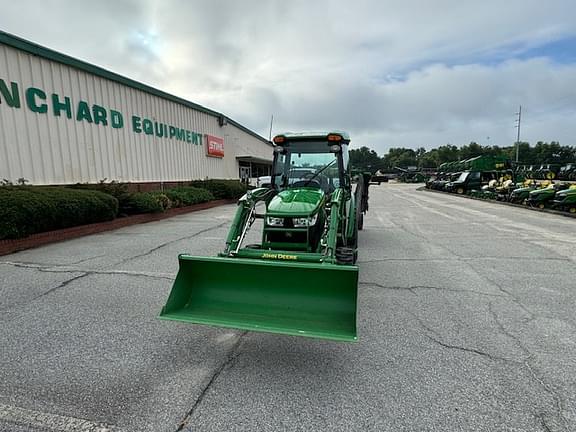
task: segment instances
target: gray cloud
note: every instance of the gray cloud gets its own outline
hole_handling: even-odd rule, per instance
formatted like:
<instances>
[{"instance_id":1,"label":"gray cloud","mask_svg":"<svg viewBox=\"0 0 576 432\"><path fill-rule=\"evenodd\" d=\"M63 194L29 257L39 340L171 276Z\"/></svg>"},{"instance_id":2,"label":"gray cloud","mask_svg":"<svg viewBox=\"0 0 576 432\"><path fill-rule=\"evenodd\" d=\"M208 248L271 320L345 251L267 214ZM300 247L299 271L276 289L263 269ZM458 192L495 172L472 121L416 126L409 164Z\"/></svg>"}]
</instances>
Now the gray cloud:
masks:
<instances>
[{"instance_id":1,"label":"gray cloud","mask_svg":"<svg viewBox=\"0 0 576 432\"><path fill-rule=\"evenodd\" d=\"M576 123L572 120L576 105L576 65L560 64L549 58L514 60L513 56L559 38L574 36L576 4L569 0L549 1L544 8L540 0L465 2L453 0L424 1L390 0L386 2L359 0L355 2L327 1L202 0L85 2L59 1L1 0L3 13L0 17L0 26L5 30L104 67L223 112L267 137L270 114L275 114L275 131L329 128L349 129L356 145L368 145L382 152L391 146L431 146L448 143L462 144L475 140L483 144L509 144L515 140L514 113L521 103L526 113L523 137L531 141L556 139L575 145Z\"/></svg>"}]
</instances>

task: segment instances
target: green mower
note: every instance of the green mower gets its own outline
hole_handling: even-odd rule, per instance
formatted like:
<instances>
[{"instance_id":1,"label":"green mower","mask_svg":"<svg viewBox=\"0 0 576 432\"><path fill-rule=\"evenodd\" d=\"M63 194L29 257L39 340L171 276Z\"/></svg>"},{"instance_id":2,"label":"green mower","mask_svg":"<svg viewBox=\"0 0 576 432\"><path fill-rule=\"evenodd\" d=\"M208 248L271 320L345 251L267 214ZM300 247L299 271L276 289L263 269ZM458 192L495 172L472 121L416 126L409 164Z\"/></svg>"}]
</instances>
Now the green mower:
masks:
<instances>
[{"instance_id":1,"label":"green mower","mask_svg":"<svg viewBox=\"0 0 576 432\"><path fill-rule=\"evenodd\" d=\"M570 188L556 193L552 206L552 208L567 211L572 214L576 214L576 185L572 185Z\"/></svg>"},{"instance_id":2,"label":"green mower","mask_svg":"<svg viewBox=\"0 0 576 432\"><path fill-rule=\"evenodd\" d=\"M550 183L548 186L541 189L537 189L529 192L529 197L526 202L529 206L538 208L543 209L551 206L552 203L557 192L561 191L569 187L567 185Z\"/></svg>"},{"instance_id":3,"label":"green mower","mask_svg":"<svg viewBox=\"0 0 576 432\"><path fill-rule=\"evenodd\" d=\"M515 189L510 193L508 201L513 203L522 204L526 202L529 197L531 192L537 189L538 185L532 180L526 180L521 187Z\"/></svg>"}]
</instances>

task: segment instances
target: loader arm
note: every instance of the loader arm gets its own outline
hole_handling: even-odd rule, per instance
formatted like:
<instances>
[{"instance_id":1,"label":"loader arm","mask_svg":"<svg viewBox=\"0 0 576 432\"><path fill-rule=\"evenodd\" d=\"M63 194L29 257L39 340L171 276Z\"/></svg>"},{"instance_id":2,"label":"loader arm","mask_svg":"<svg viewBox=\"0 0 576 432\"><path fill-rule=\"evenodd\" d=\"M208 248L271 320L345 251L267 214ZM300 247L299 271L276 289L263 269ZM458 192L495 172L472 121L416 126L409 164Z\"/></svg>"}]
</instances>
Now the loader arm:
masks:
<instances>
[{"instance_id":1,"label":"loader arm","mask_svg":"<svg viewBox=\"0 0 576 432\"><path fill-rule=\"evenodd\" d=\"M253 221L255 215L255 208L258 203L263 201L267 203L276 193L275 189L263 188L259 188L248 192L238 200L238 206L226 240L226 245L224 251L218 256L228 256L232 253L238 251L243 239L243 234L245 234L248 227Z\"/></svg>"}]
</instances>

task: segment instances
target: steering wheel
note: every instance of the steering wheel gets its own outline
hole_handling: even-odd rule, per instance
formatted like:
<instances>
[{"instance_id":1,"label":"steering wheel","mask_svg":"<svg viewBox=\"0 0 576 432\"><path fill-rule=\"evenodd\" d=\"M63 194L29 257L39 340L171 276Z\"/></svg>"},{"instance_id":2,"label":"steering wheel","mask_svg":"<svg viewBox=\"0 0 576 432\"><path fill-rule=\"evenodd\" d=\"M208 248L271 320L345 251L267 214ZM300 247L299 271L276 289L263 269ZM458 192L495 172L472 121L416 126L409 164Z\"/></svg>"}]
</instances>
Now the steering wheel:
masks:
<instances>
[{"instance_id":1,"label":"steering wheel","mask_svg":"<svg viewBox=\"0 0 576 432\"><path fill-rule=\"evenodd\" d=\"M302 176L303 179L308 180L309 180L316 177L316 174L312 172L305 172Z\"/></svg>"},{"instance_id":2,"label":"steering wheel","mask_svg":"<svg viewBox=\"0 0 576 432\"><path fill-rule=\"evenodd\" d=\"M321 183L317 180L319 179L309 179L307 180L300 180L296 182L295 182L290 186L295 187L304 187L302 186L317 188L321 188Z\"/></svg>"}]
</instances>

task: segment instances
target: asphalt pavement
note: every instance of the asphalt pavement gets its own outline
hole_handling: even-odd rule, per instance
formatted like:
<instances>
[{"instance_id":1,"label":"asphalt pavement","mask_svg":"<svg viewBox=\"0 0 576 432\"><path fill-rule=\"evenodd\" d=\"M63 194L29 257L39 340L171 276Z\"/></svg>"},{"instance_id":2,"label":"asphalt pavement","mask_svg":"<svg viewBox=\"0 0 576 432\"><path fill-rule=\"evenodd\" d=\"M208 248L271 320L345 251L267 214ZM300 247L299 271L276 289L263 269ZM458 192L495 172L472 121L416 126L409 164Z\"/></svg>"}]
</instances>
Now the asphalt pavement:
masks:
<instances>
[{"instance_id":1,"label":"asphalt pavement","mask_svg":"<svg viewBox=\"0 0 576 432\"><path fill-rule=\"evenodd\" d=\"M213 256L221 249L236 206L225 206L99 234L0 257L0 432L149 431L568 431L576 431L576 219L417 190L415 185L388 184L370 187L370 208L359 241L359 342L347 343L213 328L158 320L157 316L166 299L177 270L178 253Z\"/></svg>"}]
</instances>

